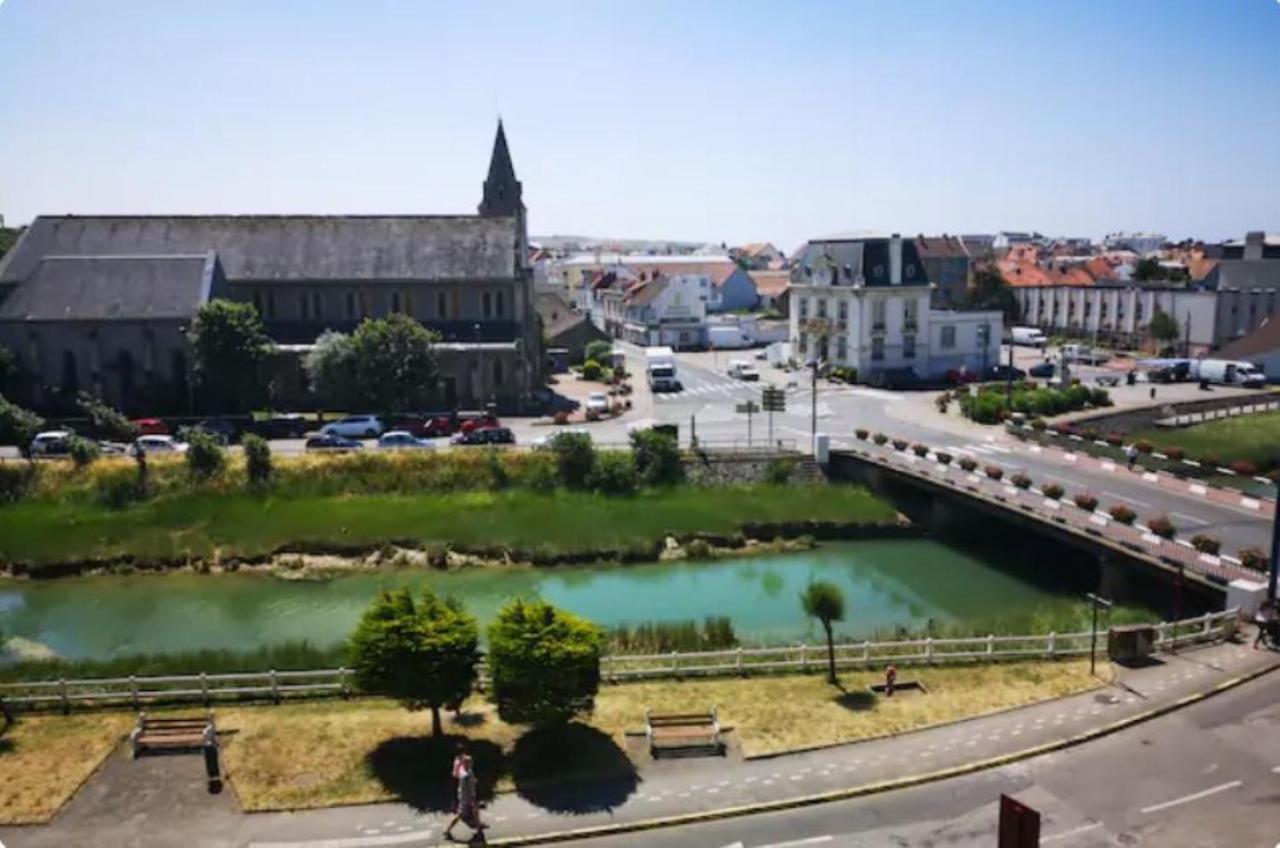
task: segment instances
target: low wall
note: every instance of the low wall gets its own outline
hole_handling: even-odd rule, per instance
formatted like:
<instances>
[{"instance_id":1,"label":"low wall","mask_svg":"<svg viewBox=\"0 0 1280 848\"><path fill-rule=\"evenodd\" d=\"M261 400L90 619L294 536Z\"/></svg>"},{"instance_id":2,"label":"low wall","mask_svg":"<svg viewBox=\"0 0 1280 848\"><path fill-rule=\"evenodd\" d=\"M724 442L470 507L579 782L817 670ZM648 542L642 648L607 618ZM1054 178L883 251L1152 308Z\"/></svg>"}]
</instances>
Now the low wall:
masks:
<instances>
[{"instance_id":1,"label":"low wall","mask_svg":"<svg viewBox=\"0 0 1280 848\"><path fill-rule=\"evenodd\" d=\"M1201 400L1157 404L1131 409L1090 414L1063 420L1075 427L1092 427L1101 433L1110 432L1126 433L1153 427L1156 421L1177 416L1211 411L1249 404L1256 401L1275 400L1277 396L1268 392L1255 392L1247 394L1236 394L1226 397L1214 397Z\"/></svg>"}]
</instances>

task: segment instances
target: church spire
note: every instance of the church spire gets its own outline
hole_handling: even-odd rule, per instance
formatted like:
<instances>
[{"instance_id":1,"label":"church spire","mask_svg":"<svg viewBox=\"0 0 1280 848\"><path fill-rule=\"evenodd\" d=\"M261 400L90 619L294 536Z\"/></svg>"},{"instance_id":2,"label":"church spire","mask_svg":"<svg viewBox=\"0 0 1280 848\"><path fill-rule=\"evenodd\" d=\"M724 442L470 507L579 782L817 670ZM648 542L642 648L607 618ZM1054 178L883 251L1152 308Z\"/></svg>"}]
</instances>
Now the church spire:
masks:
<instances>
[{"instance_id":1,"label":"church spire","mask_svg":"<svg viewBox=\"0 0 1280 848\"><path fill-rule=\"evenodd\" d=\"M480 215L485 217L510 216L523 212L522 191L521 183L517 180L508 147L502 122L499 118L488 174L483 186L483 197L478 209Z\"/></svg>"}]
</instances>

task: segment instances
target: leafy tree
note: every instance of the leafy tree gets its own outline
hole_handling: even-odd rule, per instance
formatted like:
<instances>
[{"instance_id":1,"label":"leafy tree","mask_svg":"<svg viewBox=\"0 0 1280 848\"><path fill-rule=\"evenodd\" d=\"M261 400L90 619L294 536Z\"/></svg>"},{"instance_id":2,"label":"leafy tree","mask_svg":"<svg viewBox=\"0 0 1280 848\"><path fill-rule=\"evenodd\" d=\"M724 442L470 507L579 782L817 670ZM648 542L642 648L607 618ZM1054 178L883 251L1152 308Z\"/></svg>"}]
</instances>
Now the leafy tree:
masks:
<instances>
[{"instance_id":1,"label":"leafy tree","mask_svg":"<svg viewBox=\"0 0 1280 848\"><path fill-rule=\"evenodd\" d=\"M69 454L77 468L85 468L99 458L101 451L98 443L77 435L70 438L68 446Z\"/></svg>"},{"instance_id":2,"label":"leafy tree","mask_svg":"<svg viewBox=\"0 0 1280 848\"><path fill-rule=\"evenodd\" d=\"M590 478L591 486L601 493L617 495L629 495L635 493L638 485L638 478L632 454L622 451L609 451L598 454Z\"/></svg>"},{"instance_id":3,"label":"leafy tree","mask_svg":"<svg viewBox=\"0 0 1280 848\"><path fill-rule=\"evenodd\" d=\"M197 312L188 332L188 339L192 349L195 378L209 407L221 410L245 409L260 398L259 368L274 347L253 304L216 299L202 305Z\"/></svg>"},{"instance_id":4,"label":"leafy tree","mask_svg":"<svg viewBox=\"0 0 1280 848\"><path fill-rule=\"evenodd\" d=\"M611 361L612 345L609 341L601 340L596 340L587 344L584 350L584 360L593 360L599 363L605 363Z\"/></svg>"},{"instance_id":5,"label":"leafy tree","mask_svg":"<svg viewBox=\"0 0 1280 848\"><path fill-rule=\"evenodd\" d=\"M383 318L366 318L350 336L331 332L321 336L305 364L313 392L326 401L350 408L367 409L382 413L419 409L430 404L435 395L438 369L432 346L436 337L410 316L396 313Z\"/></svg>"},{"instance_id":6,"label":"leafy tree","mask_svg":"<svg viewBox=\"0 0 1280 848\"><path fill-rule=\"evenodd\" d=\"M571 433L565 432L556 435L551 441L551 447L556 459L557 474L562 484L570 488L585 488L590 481L596 462L596 454L590 436L584 433Z\"/></svg>"},{"instance_id":7,"label":"leafy tree","mask_svg":"<svg viewBox=\"0 0 1280 848\"><path fill-rule=\"evenodd\" d=\"M130 442L138 437L138 428L123 414L99 398L87 392L81 392L77 397L76 405L80 412L89 419L92 430L101 437L108 440Z\"/></svg>"},{"instance_id":8,"label":"leafy tree","mask_svg":"<svg viewBox=\"0 0 1280 848\"><path fill-rule=\"evenodd\" d=\"M1 259L16 242L18 237L21 233L21 229L0 227L0 257Z\"/></svg>"},{"instance_id":9,"label":"leafy tree","mask_svg":"<svg viewBox=\"0 0 1280 848\"><path fill-rule=\"evenodd\" d=\"M974 270L972 282L967 295L967 307L973 309L1000 310L1003 314L1005 325L1015 324L1019 317L1020 308L1014 292L994 267L985 267Z\"/></svg>"},{"instance_id":10,"label":"leafy tree","mask_svg":"<svg viewBox=\"0 0 1280 848\"><path fill-rule=\"evenodd\" d=\"M833 622L843 621L845 612L845 602L842 592L835 584L825 581L816 581L810 583L800 597L802 607L806 615L820 621L826 633L829 665L828 679L831 684L837 683L834 650Z\"/></svg>"},{"instance_id":11,"label":"leafy tree","mask_svg":"<svg viewBox=\"0 0 1280 848\"><path fill-rule=\"evenodd\" d=\"M189 429L182 433L188 444L185 459L188 472L194 480L207 480L217 475L225 468L226 460L225 452L215 436L203 430Z\"/></svg>"},{"instance_id":12,"label":"leafy tree","mask_svg":"<svg viewBox=\"0 0 1280 848\"><path fill-rule=\"evenodd\" d=\"M353 406L357 395L352 346L350 336L339 332L327 330L318 337L312 350L306 355L303 364L312 392L320 402L331 404L339 408Z\"/></svg>"},{"instance_id":13,"label":"leafy tree","mask_svg":"<svg viewBox=\"0 0 1280 848\"><path fill-rule=\"evenodd\" d=\"M683 478L684 471L676 439L668 434L654 429L645 429L631 432L630 439L635 467L643 484L651 486L676 484Z\"/></svg>"},{"instance_id":14,"label":"leafy tree","mask_svg":"<svg viewBox=\"0 0 1280 848\"><path fill-rule=\"evenodd\" d=\"M502 719L508 722L546 724L566 721L576 714L593 709L600 678L599 665L604 643L604 633L597 625L540 600L528 602L517 599L506 604L489 627L489 661L493 676L492 698Z\"/></svg>"},{"instance_id":15,"label":"leafy tree","mask_svg":"<svg viewBox=\"0 0 1280 848\"><path fill-rule=\"evenodd\" d=\"M416 603L408 587L380 594L366 611L350 638L348 648L358 684L363 690L382 693L398 700L409 710L430 709L432 713L432 731L435 736L443 733L440 712L443 707L459 704L469 696L475 683L479 658L476 620L452 599L440 599L427 588Z\"/></svg>"},{"instance_id":16,"label":"leafy tree","mask_svg":"<svg viewBox=\"0 0 1280 848\"><path fill-rule=\"evenodd\" d=\"M251 484L258 486L265 484L270 478L272 471L271 449L267 441L263 438L255 434L246 434L242 440L242 446L245 458L247 476Z\"/></svg>"},{"instance_id":17,"label":"leafy tree","mask_svg":"<svg viewBox=\"0 0 1280 848\"><path fill-rule=\"evenodd\" d=\"M1153 339L1166 342L1176 340L1180 334L1179 324L1175 318L1157 307L1154 312L1148 324L1148 331Z\"/></svg>"},{"instance_id":18,"label":"leafy tree","mask_svg":"<svg viewBox=\"0 0 1280 848\"><path fill-rule=\"evenodd\" d=\"M45 425L45 420L37 414L17 405L0 396L0 444L16 445L24 456L29 456L30 443L35 436Z\"/></svg>"},{"instance_id":19,"label":"leafy tree","mask_svg":"<svg viewBox=\"0 0 1280 848\"><path fill-rule=\"evenodd\" d=\"M600 381L604 376L604 368L600 363L593 359L587 359L582 366L581 375L584 380L593 381Z\"/></svg>"},{"instance_id":20,"label":"leafy tree","mask_svg":"<svg viewBox=\"0 0 1280 848\"><path fill-rule=\"evenodd\" d=\"M1158 261L1153 257L1144 257L1135 262L1131 276L1135 281L1150 281L1163 279L1165 275Z\"/></svg>"}]
</instances>

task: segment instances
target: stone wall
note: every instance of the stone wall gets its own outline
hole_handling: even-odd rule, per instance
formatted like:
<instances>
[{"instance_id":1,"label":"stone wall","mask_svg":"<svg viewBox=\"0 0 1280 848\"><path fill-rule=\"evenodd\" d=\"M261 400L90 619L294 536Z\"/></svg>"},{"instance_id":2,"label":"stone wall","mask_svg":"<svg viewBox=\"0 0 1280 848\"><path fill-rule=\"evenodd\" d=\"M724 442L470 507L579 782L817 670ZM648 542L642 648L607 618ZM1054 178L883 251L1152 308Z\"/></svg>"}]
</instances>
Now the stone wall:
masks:
<instances>
[{"instance_id":1,"label":"stone wall","mask_svg":"<svg viewBox=\"0 0 1280 848\"><path fill-rule=\"evenodd\" d=\"M1205 412L1248 404L1254 401L1275 400L1275 395L1267 392L1256 392L1174 403L1158 404L1140 408L1117 411L1111 411L1077 417L1070 420L1072 426L1077 428L1090 427L1101 433L1110 432L1126 433L1149 428L1158 420L1191 413Z\"/></svg>"}]
</instances>

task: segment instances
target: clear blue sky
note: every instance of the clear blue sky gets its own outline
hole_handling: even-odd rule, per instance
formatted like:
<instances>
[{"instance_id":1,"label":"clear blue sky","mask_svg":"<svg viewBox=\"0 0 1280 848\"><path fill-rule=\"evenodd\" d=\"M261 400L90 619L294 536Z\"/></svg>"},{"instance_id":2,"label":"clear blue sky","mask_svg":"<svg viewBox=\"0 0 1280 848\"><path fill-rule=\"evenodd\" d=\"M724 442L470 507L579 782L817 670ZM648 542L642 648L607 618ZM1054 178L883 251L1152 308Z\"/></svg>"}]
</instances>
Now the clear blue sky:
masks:
<instances>
[{"instance_id":1,"label":"clear blue sky","mask_svg":"<svg viewBox=\"0 0 1280 848\"><path fill-rule=\"evenodd\" d=\"M12 223L43 213L278 212L474 212L498 114L503 116L535 233L775 242L788 251L809 236L854 228L953 233L1035 228L1052 234L1097 236L1114 229L1154 229L1172 236L1237 237L1250 228L1280 229L1280 3L1275 0L902 0L826 2L384 2L373 0L0 0L0 209Z\"/></svg>"}]
</instances>

